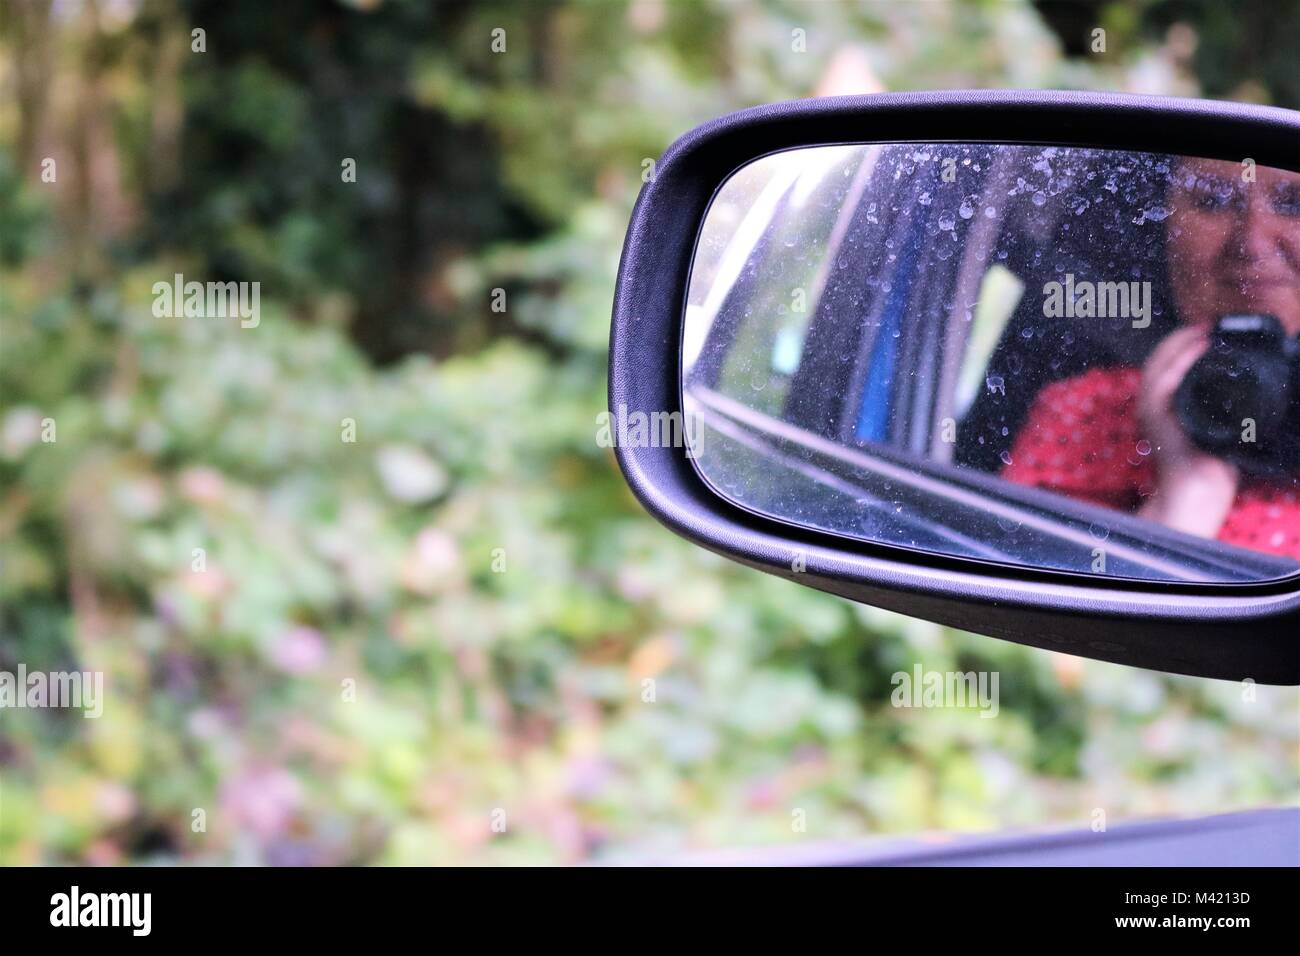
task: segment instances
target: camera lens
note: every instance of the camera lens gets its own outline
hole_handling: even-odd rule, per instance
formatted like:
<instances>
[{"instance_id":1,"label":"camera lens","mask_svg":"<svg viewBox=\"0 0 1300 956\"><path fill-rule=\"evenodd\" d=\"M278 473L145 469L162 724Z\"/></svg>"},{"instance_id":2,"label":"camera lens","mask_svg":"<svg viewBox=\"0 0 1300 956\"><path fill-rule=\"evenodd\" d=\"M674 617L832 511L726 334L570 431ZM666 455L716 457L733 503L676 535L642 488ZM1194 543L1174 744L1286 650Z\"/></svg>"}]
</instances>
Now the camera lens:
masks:
<instances>
[{"instance_id":1,"label":"camera lens","mask_svg":"<svg viewBox=\"0 0 1300 956\"><path fill-rule=\"evenodd\" d=\"M1296 424L1300 410L1293 408L1295 351L1276 319L1270 316L1229 316L1219 321L1208 350L1188 371L1176 394L1175 407L1186 433L1197 446L1254 474L1275 474L1293 467L1298 437Z\"/></svg>"}]
</instances>

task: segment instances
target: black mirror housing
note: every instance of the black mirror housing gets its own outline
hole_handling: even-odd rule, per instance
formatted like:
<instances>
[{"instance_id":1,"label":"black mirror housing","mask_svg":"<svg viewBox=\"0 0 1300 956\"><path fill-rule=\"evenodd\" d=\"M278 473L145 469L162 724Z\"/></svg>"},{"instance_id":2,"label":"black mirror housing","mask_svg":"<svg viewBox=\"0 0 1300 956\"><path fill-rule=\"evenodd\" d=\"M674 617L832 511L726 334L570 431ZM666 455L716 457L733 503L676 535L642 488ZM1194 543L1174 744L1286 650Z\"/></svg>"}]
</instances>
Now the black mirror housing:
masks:
<instances>
[{"instance_id":1,"label":"black mirror housing","mask_svg":"<svg viewBox=\"0 0 1300 956\"><path fill-rule=\"evenodd\" d=\"M636 497L661 523L697 544L756 569L856 601L1026 645L1161 671L1270 684L1300 684L1300 575L1256 584L1203 584L1113 580L1066 572L1005 566L839 537L754 514L718 496L705 483L680 443L616 443L617 462ZM719 118L684 135L664 154L636 204L625 240L613 307L608 406L625 414L682 416L681 344L686 295L699 230L714 193L736 169L761 156L796 147L842 143L954 141L1056 145L1176 153L1300 170L1300 113L1274 108L1195 100L1093 93L979 91L887 94L789 102L754 108Z\"/></svg>"}]
</instances>

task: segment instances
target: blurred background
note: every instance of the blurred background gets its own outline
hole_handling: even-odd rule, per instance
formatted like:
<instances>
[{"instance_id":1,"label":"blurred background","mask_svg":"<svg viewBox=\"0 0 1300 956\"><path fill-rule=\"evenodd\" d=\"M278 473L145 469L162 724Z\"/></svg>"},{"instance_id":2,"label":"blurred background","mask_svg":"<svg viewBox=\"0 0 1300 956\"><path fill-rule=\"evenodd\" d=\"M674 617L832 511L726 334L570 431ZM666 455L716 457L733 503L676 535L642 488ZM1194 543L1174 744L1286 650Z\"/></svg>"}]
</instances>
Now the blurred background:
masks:
<instances>
[{"instance_id":1,"label":"blurred background","mask_svg":"<svg viewBox=\"0 0 1300 956\"><path fill-rule=\"evenodd\" d=\"M988 640L838 600L725 562L674 537L638 509L597 437L614 277L627 216L653 159L689 127L737 107L814 94L931 88L1058 87L1199 95L1300 107L1300 2L785 2L294 0L0 0L0 669L103 671L106 700L99 720L64 710L0 710L0 863L569 863L671 857L696 851L1004 828L1068 826L1295 802L1300 786L1300 691L1157 675ZM1000 672L1000 714L891 707L892 673L915 666ZM155 316L153 283L186 280L260 282L260 321Z\"/></svg>"}]
</instances>

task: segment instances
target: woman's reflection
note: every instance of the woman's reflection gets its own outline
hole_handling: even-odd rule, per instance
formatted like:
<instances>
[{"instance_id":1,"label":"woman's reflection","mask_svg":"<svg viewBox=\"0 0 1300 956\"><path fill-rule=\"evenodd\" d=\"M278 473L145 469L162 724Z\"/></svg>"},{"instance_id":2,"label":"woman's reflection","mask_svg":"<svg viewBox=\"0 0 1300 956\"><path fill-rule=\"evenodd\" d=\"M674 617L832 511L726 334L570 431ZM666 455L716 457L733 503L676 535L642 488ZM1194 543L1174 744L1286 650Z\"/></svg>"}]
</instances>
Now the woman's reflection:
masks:
<instances>
[{"instance_id":1,"label":"woman's reflection","mask_svg":"<svg viewBox=\"0 0 1300 956\"><path fill-rule=\"evenodd\" d=\"M1099 368L1045 387L1035 399L1001 474L1008 479L1136 513L1171 528L1262 551L1300 558L1300 484L1294 470L1266 477L1246 473L1225 456L1206 452L1191 439L1175 407L1180 384L1210 345L1217 322L1226 316L1274 317L1288 337L1300 334L1300 174L1264 167L1248 167L1236 162L1189 159L1180 162L1169 189L1166 252L1173 303L1181 327L1161 340L1142 367Z\"/></svg>"}]
</instances>

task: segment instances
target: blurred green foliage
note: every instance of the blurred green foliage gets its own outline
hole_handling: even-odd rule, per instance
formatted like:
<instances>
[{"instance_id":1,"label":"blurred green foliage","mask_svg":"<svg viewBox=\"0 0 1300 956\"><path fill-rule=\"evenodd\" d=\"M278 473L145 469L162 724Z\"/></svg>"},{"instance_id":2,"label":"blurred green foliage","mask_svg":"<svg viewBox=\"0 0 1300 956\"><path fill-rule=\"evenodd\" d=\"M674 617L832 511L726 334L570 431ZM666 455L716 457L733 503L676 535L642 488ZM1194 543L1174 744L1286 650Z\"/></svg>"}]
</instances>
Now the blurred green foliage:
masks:
<instances>
[{"instance_id":1,"label":"blurred green foliage","mask_svg":"<svg viewBox=\"0 0 1300 956\"><path fill-rule=\"evenodd\" d=\"M0 71L47 79L19 84L42 108L0 107L0 668L102 670L108 699L98 721L60 710L0 712L0 861L549 862L870 834L1060 824L1169 812L1211 812L1294 798L1300 730L1295 689L1244 688L1066 659L853 605L739 568L673 537L641 513L595 435L604 395L606 331L619 243L644 168L681 130L731 108L811 92L833 56L851 42L885 86L1046 85L1126 87L1168 53L1138 32L1097 61L1069 61L1032 7L1019 4L656 3L172 2L144 0L123 23L91 4L52 14L42 61L21 17L0 18ZM891 708L892 673L923 668L1000 671L1001 714ZM261 282L262 322L154 317L151 286L176 274ZM42 183L39 161L48 148L60 158L60 181ZM806 29L808 53L791 53L791 30ZM190 52L191 28L206 29L206 53ZM356 183L341 180L344 157L357 159ZM493 29L506 29L507 51L491 52ZM507 311L491 311L492 290L505 289Z\"/></svg>"}]
</instances>

